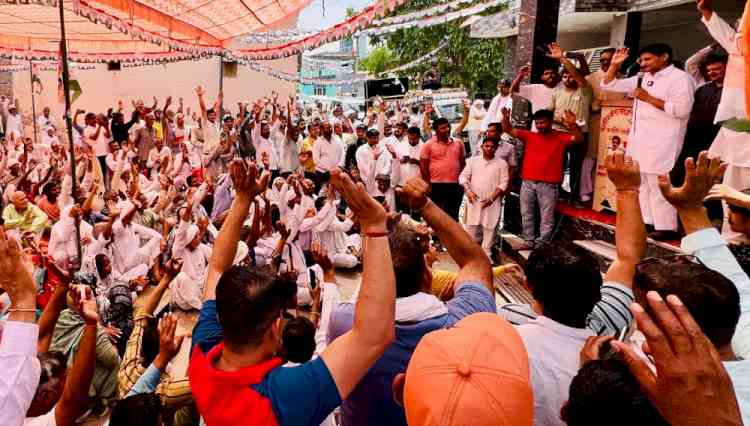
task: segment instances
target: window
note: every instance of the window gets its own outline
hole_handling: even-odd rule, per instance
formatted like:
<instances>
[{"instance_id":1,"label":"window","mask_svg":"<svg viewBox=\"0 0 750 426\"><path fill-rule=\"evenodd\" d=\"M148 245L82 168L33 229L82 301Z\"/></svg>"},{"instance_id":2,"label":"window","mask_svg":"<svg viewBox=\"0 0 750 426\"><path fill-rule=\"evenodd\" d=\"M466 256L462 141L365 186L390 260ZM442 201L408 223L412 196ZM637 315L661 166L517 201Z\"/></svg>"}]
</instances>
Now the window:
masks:
<instances>
[{"instance_id":1,"label":"window","mask_svg":"<svg viewBox=\"0 0 750 426\"><path fill-rule=\"evenodd\" d=\"M314 95L326 96L326 87L322 85L317 84L315 85L314 86Z\"/></svg>"}]
</instances>

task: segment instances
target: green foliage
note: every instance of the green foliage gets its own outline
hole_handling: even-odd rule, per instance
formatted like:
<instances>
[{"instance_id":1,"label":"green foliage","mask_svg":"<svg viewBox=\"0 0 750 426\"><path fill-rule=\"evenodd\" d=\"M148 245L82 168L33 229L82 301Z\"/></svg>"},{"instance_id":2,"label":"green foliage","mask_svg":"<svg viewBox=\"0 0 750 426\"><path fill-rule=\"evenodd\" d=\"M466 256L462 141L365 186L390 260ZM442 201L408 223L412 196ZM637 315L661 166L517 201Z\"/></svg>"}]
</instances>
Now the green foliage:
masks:
<instances>
[{"instance_id":1,"label":"green foliage","mask_svg":"<svg viewBox=\"0 0 750 426\"><path fill-rule=\"evenodd\" d=\"M504 46L503 39L473 39L469 37L469 28L459 28L463 18L451 22L423 29L415 28L403 29L382 38L397 60L395 66L409 62L434 49L447 37L448 45L438 53L437 59L442 77L443 87L463 87L471 94L483 93L488 94L494 93L497 80L502 77ZM396 11L394 16L426 8L442 2L441 0L412 0ZM408 76L415 85L419 83L420 77L430 66L428 62L404 72L402 76ZM484 15L499 12L499 7L485 11ZM472 4L477 4L482 1L478 1ZM381 40L375 39L375 43Z\"/></svg>"},{"instance_id":2,"label":"green foliage","mask_svg":"<svg viewBox=\"0 0 750 426\"><path fill-rule=\"evenodd\" d=\"M387 70L396 66L394 64L396 59L391 50L384 46L379 46L370 51L369 55L361 60L359 63L359 68L368 72L368 73L377 75L381 74Z\"/></svg>"}]
</instances>

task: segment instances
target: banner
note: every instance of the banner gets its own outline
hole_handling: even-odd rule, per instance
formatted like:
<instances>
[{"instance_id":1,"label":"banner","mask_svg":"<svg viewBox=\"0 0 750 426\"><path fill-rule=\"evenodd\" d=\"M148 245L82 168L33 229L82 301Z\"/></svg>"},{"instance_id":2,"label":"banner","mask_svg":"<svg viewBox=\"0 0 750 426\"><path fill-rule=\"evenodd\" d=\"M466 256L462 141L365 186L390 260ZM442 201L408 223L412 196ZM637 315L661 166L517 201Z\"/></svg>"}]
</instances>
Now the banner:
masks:
<instances>
[{"instance_id":1,"label":"banner","mask_svg":"<svg viewBox=\"0 0 750 426\"><path fill-rule=\"evenodd\" d=\"M608 103L603 101L601 112L600 133L598 151L593 204L592 209L598 211L605 209L616 211L616 189L608 177L605 162L607 155L616 150L625 150L632 121L632 101L612 101Z\"/></svg>"}]
</instances>

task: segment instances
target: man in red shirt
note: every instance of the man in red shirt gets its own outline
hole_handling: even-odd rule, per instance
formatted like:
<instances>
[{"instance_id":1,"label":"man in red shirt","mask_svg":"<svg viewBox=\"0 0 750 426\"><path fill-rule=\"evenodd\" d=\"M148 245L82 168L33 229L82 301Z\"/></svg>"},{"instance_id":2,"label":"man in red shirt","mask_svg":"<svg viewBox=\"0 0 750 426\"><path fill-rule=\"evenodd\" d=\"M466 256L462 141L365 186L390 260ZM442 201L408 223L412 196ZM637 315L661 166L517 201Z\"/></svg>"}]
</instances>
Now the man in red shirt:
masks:
<instances>
[{"instance_id":1,"label":"man in red shirt","mask_svg":"<svg viewBox=\"0 0 750 426\"><path fill-rule=\"evenodd\" d=\"M435 136L423 145L420 154L420 168L422 179L431 185L431 192L430 196L434 203L451 216L454 220L458 220L458 214L463 195L463 188L458 182L459 176L465 165L465 151L463 142L459 139L450 137L451 125L445 118L437 118L432 125Z\"/></svg>"},{"instance_id":2,"label":"man in red shirt","mask_svg":"<svg viewBox=\"0 0 750 426\"><path fill-rule=\"evenodd\" d=\"M280 356L283 312L296 293L296 284L279 278L264 268L233 266L240 234L253 200L266 189L270 174L266 172L258 179L256 165L247 166L243 160L237 158L228 166L236 196L216 240L207 273L200 316L192 334L192 354L188 372L197 407L206 424L212 426L247 424L262 426L291 425L318 425L346 398L393 341L395 336L395 278L386 225L387 217L384 208L338 169L332 170L330 184L341 194L347 205L358 217L363 239L363 269L359 297L356 303L353 327L328 345L320 357L294 367L282 367L283 362Z\"/></svg>"},{"instance_id":3,"label":"man in red shirt","mask_svg":"<svg viewBox=\"0 0 750 426\"><path fill-rule=\"evenodd\" d=\"M502 112L503 116L503 130L511 136L520 140L525 144L521 173L522 183L520 195L523 234L522 237L531 245L551 240L554 226L554 215L559 186L563 179L563 162L567 146L583 141L583 135L577 125L575 114L570 111L564 112L564 123L570 133L564 133L552 129L554 113L545 109L539 110L532 115L538 132L515 129L510 125L510 111L504 108ZM537 237L535 220L537 203L538 203L541 221L538 237Z\"/></svg>"}]
</instances>

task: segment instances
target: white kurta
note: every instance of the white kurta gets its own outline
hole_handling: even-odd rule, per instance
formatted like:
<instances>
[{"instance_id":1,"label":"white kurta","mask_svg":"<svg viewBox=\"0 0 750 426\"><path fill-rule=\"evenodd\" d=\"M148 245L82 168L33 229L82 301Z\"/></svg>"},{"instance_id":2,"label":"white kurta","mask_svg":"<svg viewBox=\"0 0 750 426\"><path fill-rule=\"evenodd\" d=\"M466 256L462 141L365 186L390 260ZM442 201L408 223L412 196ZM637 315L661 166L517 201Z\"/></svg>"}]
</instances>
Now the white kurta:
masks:
<instances>
[{"instance_id":1,"label":"white kurta","mask_svg":"<svg viewBox=\"0 0 750 426\"><path fill-rule=\"evenodd\" d=\"M466 218L466 224L471 226L480 225L486 228L494 228L500 218L501 210L501 198L496 199L492 204L484 208L481 207L481 200L489 198L497 188L506 189L508 184L508 166L505 161L497 157L487 160L480 155L469 158L459 178L459 183L476 194L480 198L473 203L467 203Z\"/></svg>"},{"instance_id":2,"label":"white kurta","mask_svg":"<svg viewBox=\"0 0 750 426\"><path fill-rule=\"evenodd\" d=\"M137 266L145 263L150 267L156 257L159 253L159 243L163 236L154 230L135 223L125 226L119 218L113 225L112 229L114 238L112 263L113 269L122 274ZM141 247L141 239L148 240L146 244Z\"/></svg>"},{"instance_id":3,"label":"white kurta","mask_svg":"<svg viewBox=\"0 0 750 426\"><path fill-rule=\"evenodd\" d=\"M378 195L376 180L377 174L391 174L391 156L382 141L373 147L368 144L364 144L357 149L355 156L360 176L367 190L370 195ZM375 154L376 150L380 152L379 156L375 160Z\"/></svg>"},{"instance_id":4,"label":"white kurta","mask_svg":"<svg viewBox=\"0 0 750 426\"><path fill-rule=\"evenodd\" d=\"M412 146L408 140L403 140L397 147L398 157L399 163L404 157L408 157L411 159L419 160L422 147L425 144L420 140L416 145ZM393 185L397 185L404 186L408 181L421 176L421 172L419 166L415 164L405 163L400 164L400 182L392 182Z\"/></svg>"},{"instance_id":5,"label":"white kurta","mask_svg":"<svg viewBox=\"0 0 750 426\"><path fill-rule=\"evenodd\" d=\"M628 138L626 152L639 162L641 174L664 174L671 171L682 147L688 121L693 104L694 86L692 78L686 73L671 65L654 74L647 73L643 76L642 87L651 95L665 101L664 110L659 109L646 102L635 100L633 108L633 121ZM607 90L632 94L636 90L638 76L626 79L614 80L608 84L602 83L601 87Z\"/></svg>"}]
</instances>

